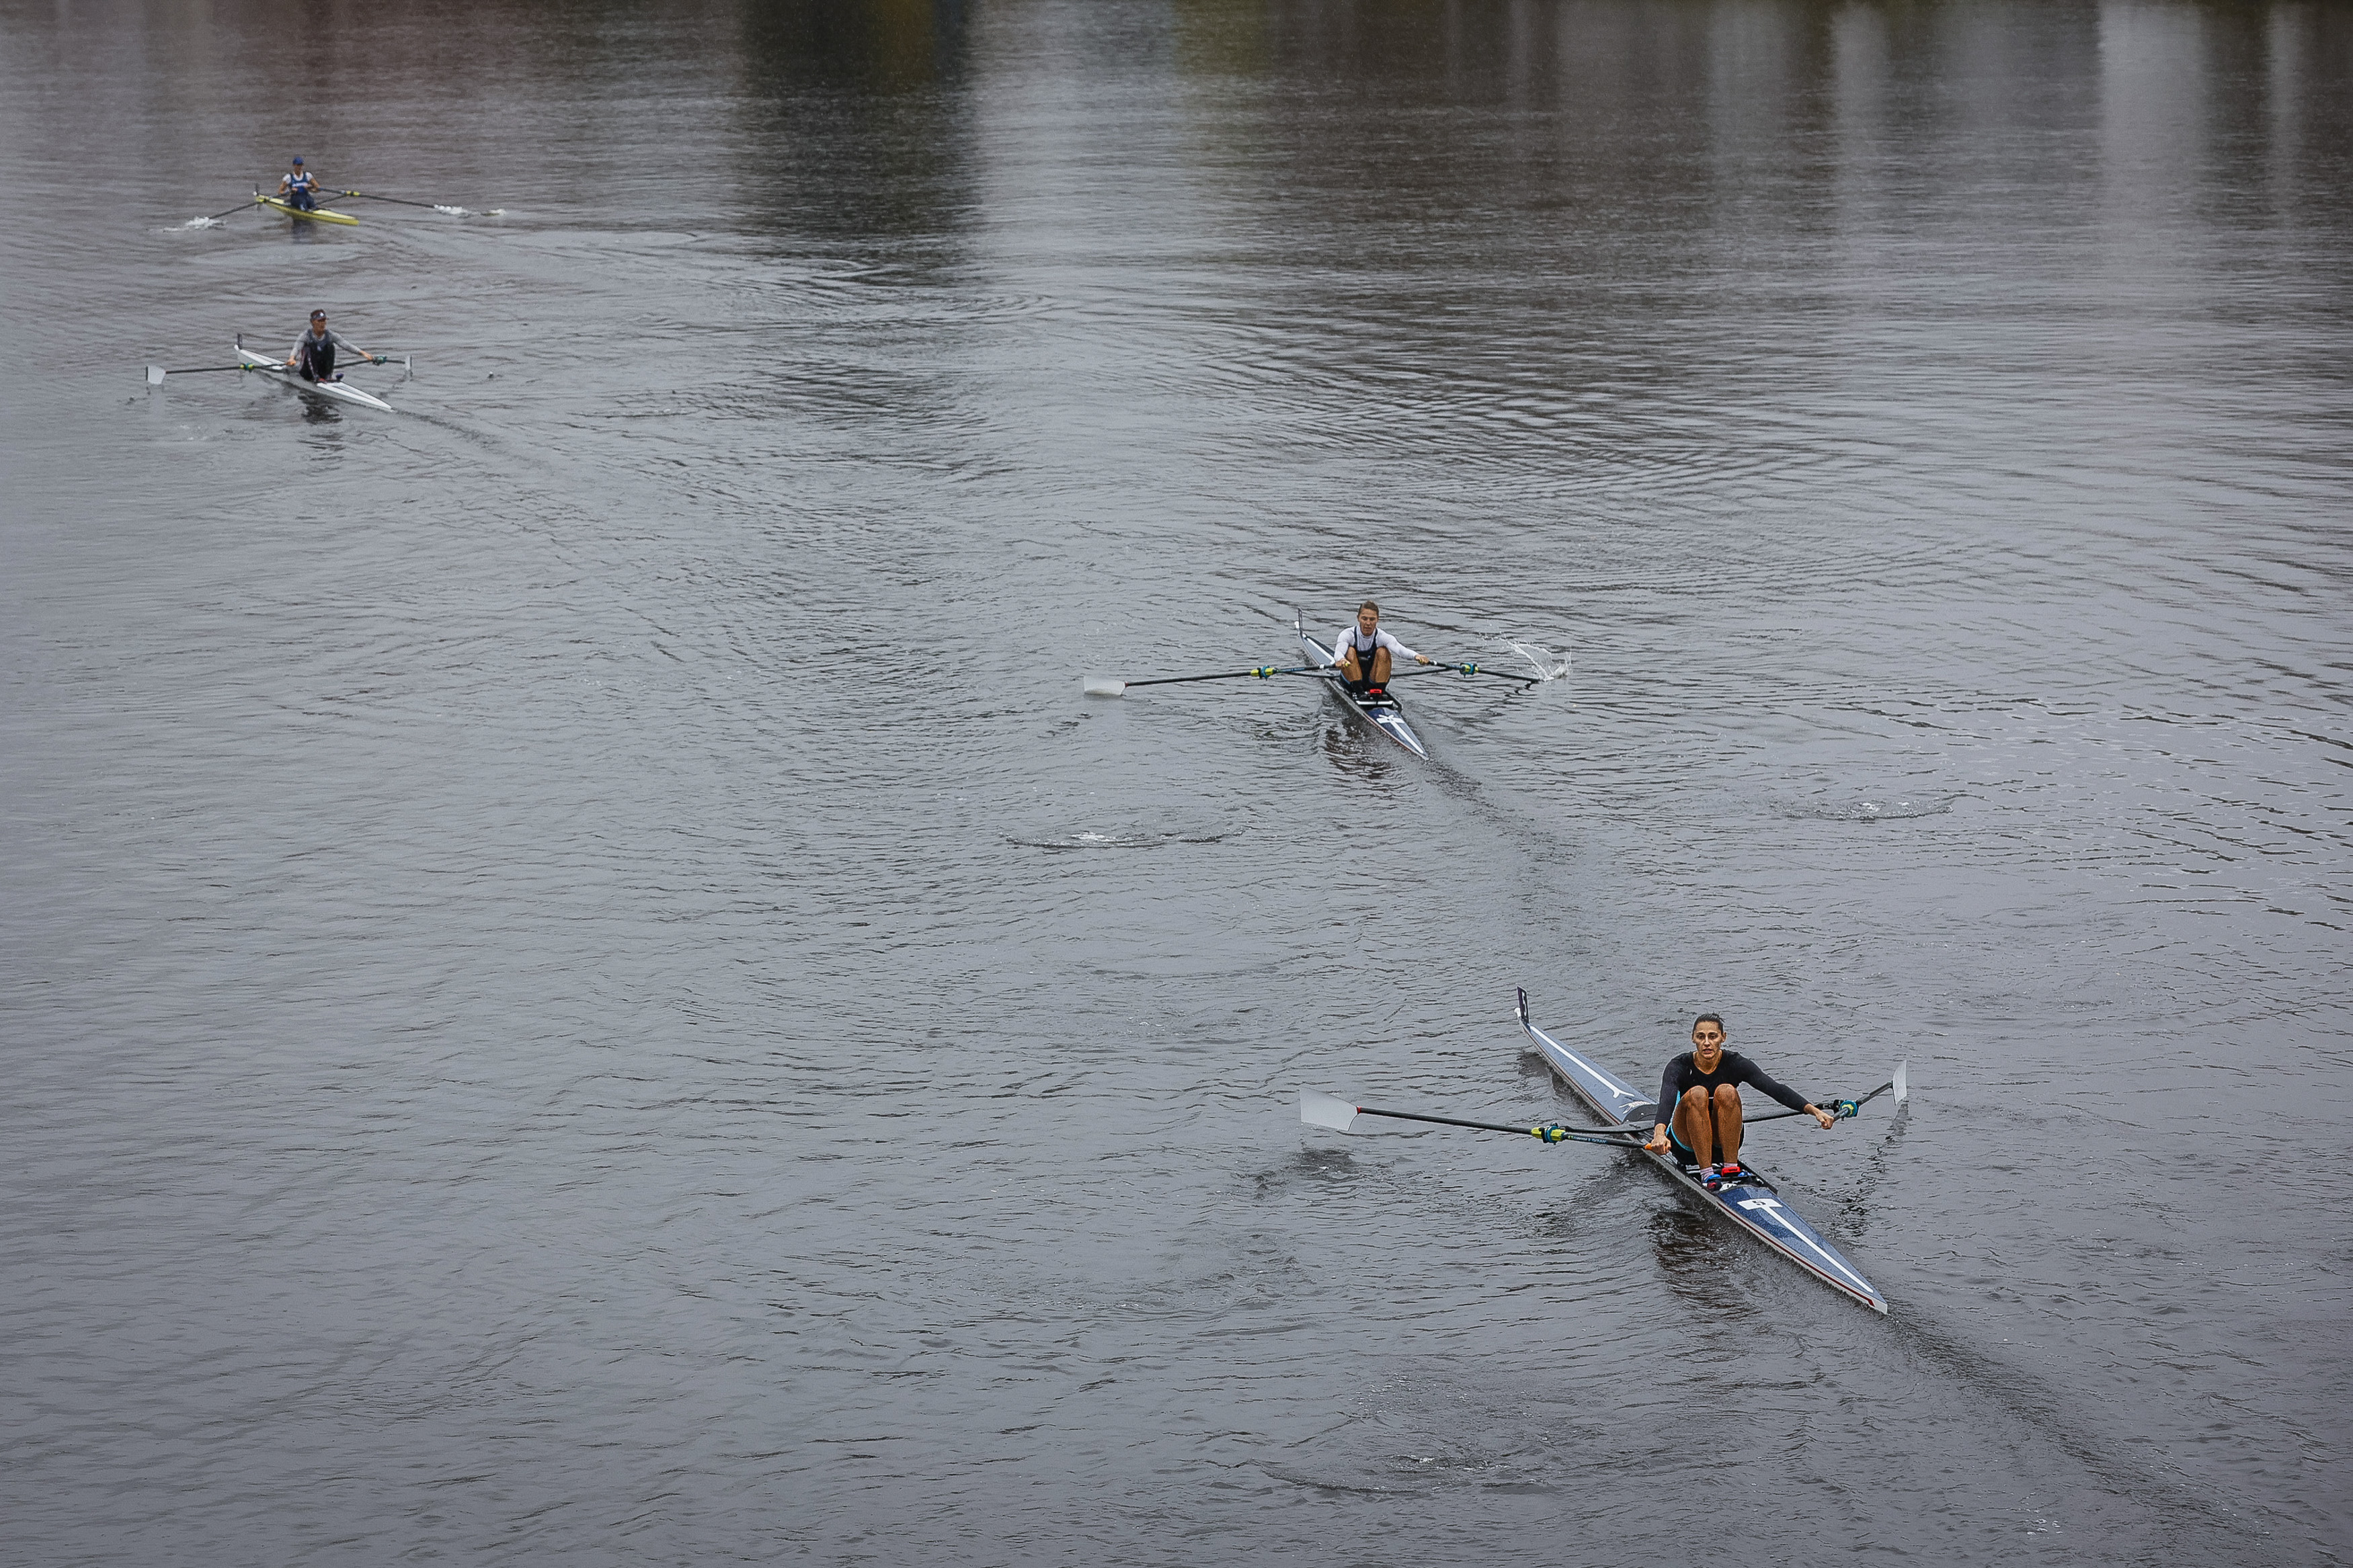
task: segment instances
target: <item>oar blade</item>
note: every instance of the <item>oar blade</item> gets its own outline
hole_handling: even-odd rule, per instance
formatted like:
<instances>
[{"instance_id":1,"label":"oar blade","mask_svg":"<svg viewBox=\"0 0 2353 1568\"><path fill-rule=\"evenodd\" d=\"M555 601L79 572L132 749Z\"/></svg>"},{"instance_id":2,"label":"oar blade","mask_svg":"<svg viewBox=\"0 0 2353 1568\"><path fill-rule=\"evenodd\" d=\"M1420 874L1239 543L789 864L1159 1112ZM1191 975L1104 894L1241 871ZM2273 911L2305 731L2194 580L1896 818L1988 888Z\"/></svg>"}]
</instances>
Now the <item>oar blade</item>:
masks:
<instances>
[{"instance_id":1,"label":"oar blade","mask_svg":"<svg viewBox=\"0 0 2353 1568\"><path fill-rule=\"evenodd\" d=\"M1358 1113L1356 1106L1350 1102L1319 1091L1302 1089L1300 1112L1303 1123L1345 1133L1352 1131Z\"/></svg>"},{"instance_id":2,"label":"oar blade","mask_svg":"<svg viewBox=\"0 0 2353 1568\"><path fill-rule=\"evenodd\" d=\"M145 367L146 384L151 386L159 386L164 383L167 373L164 366L150 364Z\"/></svg>"},{"instance_id":3,"label":"oar blade","mask_svg":"<svg viewBox=\"0 0 2353 1568\"><path fill-rule=\"evenodd\" d=\"M1908 1100L1908 1058L1898 1062L1893 1076L1893 1093L1895 1103L1900 1106Z\"/></svg>"},{"instance_id":4,"label":"oar blade","mask_svg":"<svg viewBox=\"0 0 2353 1568\"><path fill-rule=\"evenodd\" d=\"M1084 677L1082 680L1082 690L1085 695L1093 697L1118 698L1123 696L1128 683L1113 679L1095 677Z\"/></svg>"}]
</instances>

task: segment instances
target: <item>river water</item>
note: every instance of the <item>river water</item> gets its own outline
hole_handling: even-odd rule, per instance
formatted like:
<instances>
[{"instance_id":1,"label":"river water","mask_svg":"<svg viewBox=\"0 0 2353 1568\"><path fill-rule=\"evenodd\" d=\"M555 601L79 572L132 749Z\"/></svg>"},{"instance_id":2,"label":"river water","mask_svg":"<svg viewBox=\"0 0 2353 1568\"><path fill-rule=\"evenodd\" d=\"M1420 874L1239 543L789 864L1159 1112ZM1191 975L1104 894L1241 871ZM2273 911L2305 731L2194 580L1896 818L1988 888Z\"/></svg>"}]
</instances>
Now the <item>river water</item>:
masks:
<instances>
[{"instance_id":1,"label":"river water","mask_svg":"<svg viewBox=\"0 0 2353 1568\"><path fill-rule=\"evenodd\" d=\"M1482 1563L1502 1560L2254 1564L2353 1557L2347 1163L2353 366L2353 17L2331 5L1237 0L331 5L0 3L1 387L0 1005L0 1500L9 1563ZM1770 1070L1822 1097L1868 1089L1908 1057L1914 1100L1829 1131L1759 1126L1748 1149L1892 1300L1881 1320L1740 1238L1616 1152L1451 1131L1347 1141L1299 1125L1302 1087L1478 1119L1574 1119L1512 1019L1521 984L1540 1025L1647 1083L1704 1006ZM1417 762L1293 679L1081 695L1080 683L1286 661L1294 606L1328 633L1367 595L1415 647L1516 667L1515 641L1570 668L1537 690L1443 676L1409 689L1434 757ZM399 412L315 407L248 375L141 376L223 363L237 333L277 352L314 305L397 368L352 371ZM349 187L501 216L343 199L356 229L217 212L298 153Z\"/></svg>"}]
</instances>

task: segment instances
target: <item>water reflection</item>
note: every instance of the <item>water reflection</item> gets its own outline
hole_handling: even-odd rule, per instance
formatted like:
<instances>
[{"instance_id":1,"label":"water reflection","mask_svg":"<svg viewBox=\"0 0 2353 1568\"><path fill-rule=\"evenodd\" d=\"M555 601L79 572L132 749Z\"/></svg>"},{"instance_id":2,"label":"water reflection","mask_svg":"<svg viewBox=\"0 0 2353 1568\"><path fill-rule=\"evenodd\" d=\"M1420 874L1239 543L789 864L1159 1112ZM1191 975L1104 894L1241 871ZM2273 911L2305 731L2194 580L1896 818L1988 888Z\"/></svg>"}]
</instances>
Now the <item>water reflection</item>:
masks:
<instances>
[{"instance_id":1,"label":"water reflection","mask_svg":"<svg viewBox=\"0 0 2353 1568\"><path fill-rule=\"evenodd\" d=\"M742 132L748 142L740 171L747 199L778 232L872 243L894 237L922 242L905 258L930 263L954 262L961 255L944 237L966 221L975 205L971 113L968 100L969 24L964 0L878 0L853 5L795 0L788 4L746 5L737 67L744 101Z\"/></svg>"},{"instance_id":2,"label":"water reflection","mask_svg":"<svg viewBox=\"0 0 2353 1568\"><path fill-rule=\"evenodd\" d=\"M1751 1266L1780 1266L1678 1192L1654 1213L1647 1226L1660 1277L1667 1292L1683 1305L1705 1315L1706 1321L1755 1321L1763 1316Z\"/></svg>"},{"instance_id":3,"label":"water reflection","mask_svg":"<svg viewBox=\"0 0 2353 1568\"><path fill-rule=\"evenodd\" d=\"M884 94L902 93L946 81L963 81L968 68L969 20L966 0L875 0L846 5L825 0L750 0L744 7L743 46L746 81L756 88L818 87Z\"/></svg>"}]
</instances>

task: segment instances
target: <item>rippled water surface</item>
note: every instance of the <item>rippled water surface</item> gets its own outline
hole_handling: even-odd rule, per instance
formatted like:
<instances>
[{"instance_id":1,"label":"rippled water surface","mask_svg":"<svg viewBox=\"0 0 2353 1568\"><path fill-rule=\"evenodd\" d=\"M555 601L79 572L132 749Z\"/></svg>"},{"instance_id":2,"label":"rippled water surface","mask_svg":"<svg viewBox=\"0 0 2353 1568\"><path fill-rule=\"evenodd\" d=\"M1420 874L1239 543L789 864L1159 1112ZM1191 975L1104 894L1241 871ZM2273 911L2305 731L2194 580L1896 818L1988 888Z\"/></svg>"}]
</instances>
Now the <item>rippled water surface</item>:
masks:
<instances>
[{"instance_id":1,"label":"rippled water surface","mask_svg":"<svg viewBox=\"0 0 2353 1568\"><path fill-rule=\"evenodd\" d=\"M0 1556L17 1563L1462 1563L1607 1560L2253 1564L2353 1556L2347 1047L2353 300L2353 19L2331 5L1024 1L639 6L0 4L4 485L0 491ZM1650 1082L1699 1007L1810 1094L1853 1093L1910 1058L1913 1103L1826 1132L1759 1126L1749 1150L1892 1299L1881 1320L1730 1233L1620 1153L1450 1131L1347 1141L1298 1124L1301 1087L1482 1119L1573 1118L1511 1018L1518 984L1560 1037ZM1291 657L1293 606L1328 633L1368 594L1414 647L1512 666L1515 641L1570 663L1539 690L1442 677L1412 686L1423 763L1291 679L1080 693L1080 678L1237 669ZM398 412L317 407L243 374L141 376L290 342L311 306L415 370L356 369ZM362 226L313 231L226 208L296 151L348 187L501 216L343 199Z\"/></svg>"}]
</instances>

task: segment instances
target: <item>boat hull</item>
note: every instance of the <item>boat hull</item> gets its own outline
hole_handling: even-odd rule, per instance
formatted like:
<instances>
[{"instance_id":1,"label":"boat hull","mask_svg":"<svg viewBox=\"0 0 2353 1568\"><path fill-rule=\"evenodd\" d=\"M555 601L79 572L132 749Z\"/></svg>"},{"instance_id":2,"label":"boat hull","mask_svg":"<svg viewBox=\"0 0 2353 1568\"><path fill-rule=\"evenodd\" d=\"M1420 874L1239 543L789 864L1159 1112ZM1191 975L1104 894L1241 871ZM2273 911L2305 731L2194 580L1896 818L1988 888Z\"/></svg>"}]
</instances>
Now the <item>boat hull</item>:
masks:
<instances>
[{"instance_id":1,"label":"boat hull","mask_svg":"<svg viewBox=\"0 0 2353 1568\"><path fill-rule=\"evenodd\" d=\"M322 208L306 210L296 207L274 196L257 195L255 200L258 205L296 219L346 226L357 226L360 221L356 216Z\"/></svg>"},{"instance_id":2,"label":"boat hull","mask_svg":"<svg viewBox=\"0 0 2353 1568\"><path fill-rule=\"evenodd\" d=\"M1335 679L1322 682L1341 704L1416 756L1426 759L1430 755L1407 718L1401 705L1392 696L1377 702L1366 702L1350 690L1344 681ZM1313 666L1328 668L1337 663L1334 650L1304 632L1303 620L1297 624L1303 661Z\"/></svg>"},{"instance_id":3,"label":"boat hull","mask_svg":"<svg viewBox=\"0 0 2353 1568\"><path fill-rule=\"evenodd\" d=\"M1708 1188L1672 1157L1638 1149L1635 1155L1652 1163L1686 1193L1754 1238L1847 1297L1883 1315L1890 1310L1884 1298L1860 1271L1780 1197L1762 1173L1750 1169L1748 1180ZM1518 999L1518 1019L1553 1071L1582 1102L1600 1115L1648 1135L1653 1123L1656 1104L1604 1068L1558 1042L1531 1022L1524 990Z\"/></svg>"},{"instance_id":4,"label":"boat hull","mask_svg":"<svg viewBox=\"0 0 2353 1568\"><path fill-rule=\"evenodd\" d=\"M248 369L262 373L294 391L319 401L347 404L383 412L394 412L393 405L369 393L341 383L316 383L304 381L283 364L239 346L236 351L240 363Z\"/></svg>"}]
</instances>

